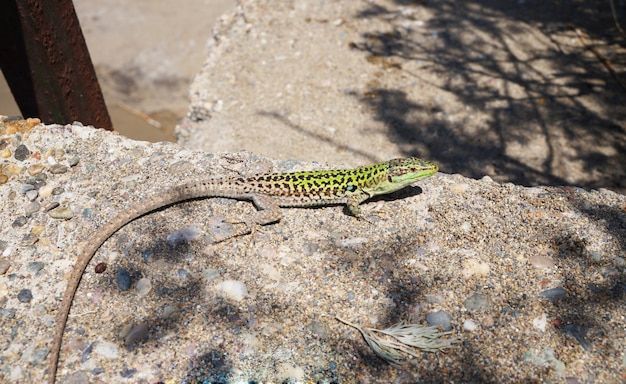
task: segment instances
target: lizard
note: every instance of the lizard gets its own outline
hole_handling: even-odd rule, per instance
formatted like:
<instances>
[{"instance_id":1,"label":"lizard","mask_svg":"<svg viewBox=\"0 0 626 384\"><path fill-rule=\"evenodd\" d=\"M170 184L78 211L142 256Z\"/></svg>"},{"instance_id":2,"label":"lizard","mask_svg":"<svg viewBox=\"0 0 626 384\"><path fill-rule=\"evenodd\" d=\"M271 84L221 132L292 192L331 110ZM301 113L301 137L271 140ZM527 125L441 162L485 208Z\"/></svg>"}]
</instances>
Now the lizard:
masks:
<instances>
[{"instance_id":1,"label":"lizard","mask_svg":"<svg viewBox=\"0 0 626 384\"><path fill-rule=\"evenodd\" d=\"M256 206L257 211L251 220L242 222L249 228L251 224L258 225L265 225L277 222L282 218L281 207L315 207L340 204L345 204L350 214L358 218L362 216L359 205L366 200L375 196L394 192L432 175L438 171L438 164L413 157L409 157L351 169L344 169L262 174L248 177L231 177L210 179L175 186L140 202L120 213L95 233L80 252L71 274L56 317L56 324L48 370L50 384L55 384L56 375L65 328L73 300L84 272L97 251L105 241L124 226L142 216L171 205L193 199L222 197L240 200L249 200ZM229 237L246 234L250 231Z\"/></svg>"}]
</instances>

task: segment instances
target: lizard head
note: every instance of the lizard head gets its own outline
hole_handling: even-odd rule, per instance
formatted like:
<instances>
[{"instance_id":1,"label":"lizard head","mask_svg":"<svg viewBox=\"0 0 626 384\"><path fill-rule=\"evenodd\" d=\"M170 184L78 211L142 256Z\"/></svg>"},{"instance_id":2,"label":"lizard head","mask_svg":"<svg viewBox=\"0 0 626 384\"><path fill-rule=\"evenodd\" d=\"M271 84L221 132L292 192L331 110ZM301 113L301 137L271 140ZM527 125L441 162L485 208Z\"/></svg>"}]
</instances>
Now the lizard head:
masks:
<instances>
[{"instance_id":1,"label":"lizard head","mask_svg":"<svg viewBox=\"0 0 626 384\"><path fill-rule=\"evenodd\" d=\"M438 164L413 157L409 158L394 159L386 162L387 168L386 173L382 174L381 180L369 190L367 192L372 196L390 193L401 189L412 184L417 181L428 177L434 174L438 171Z\"/></svg>"}]
</instances>

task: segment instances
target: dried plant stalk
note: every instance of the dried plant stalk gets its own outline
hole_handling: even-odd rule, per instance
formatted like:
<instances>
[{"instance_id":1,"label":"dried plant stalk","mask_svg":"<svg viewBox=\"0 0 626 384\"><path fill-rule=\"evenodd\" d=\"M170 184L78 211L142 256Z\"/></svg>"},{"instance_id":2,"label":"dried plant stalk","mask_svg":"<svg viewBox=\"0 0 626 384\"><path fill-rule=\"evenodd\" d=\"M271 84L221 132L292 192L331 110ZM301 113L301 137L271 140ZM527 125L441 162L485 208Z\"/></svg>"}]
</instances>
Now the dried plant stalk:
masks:
<instances>
[{"instance_id":1,"label":"dried plant stalk","mask_svg":"<svg viewBox=\"0 0 626 384\"><path fill-rule=\"evenodd\" d=\"M459 340L455 338L443 338L443 336L451 334L453 332L439 332L436 326L424 326L417 324L406 324L403 322L398 323L389 328L381 330L370 328L362 328L336 316L337 320L358 330L375 354L390 363L400 365L411 356L419 358L418 350L431 352L442 351L450 347Z\"/></svg>"}]
</instances>

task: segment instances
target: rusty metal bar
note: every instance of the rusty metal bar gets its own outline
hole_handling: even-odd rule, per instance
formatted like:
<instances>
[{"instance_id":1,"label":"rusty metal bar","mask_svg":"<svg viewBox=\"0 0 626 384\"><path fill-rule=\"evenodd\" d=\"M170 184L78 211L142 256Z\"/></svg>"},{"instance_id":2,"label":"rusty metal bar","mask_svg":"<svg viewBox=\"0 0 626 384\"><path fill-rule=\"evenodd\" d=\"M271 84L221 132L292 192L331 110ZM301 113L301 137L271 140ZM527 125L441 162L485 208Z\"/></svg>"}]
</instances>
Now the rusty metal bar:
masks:
<instances>
[{"instance_id":1,"label":"rusty metal bar","mask_svg":"<svg viewBox=\"0 0 626 384\"><path fill-rule=\"evenodd\" d=\"M79 23L71 0L1 0L0 5L0 66L22 114L26 117L37 117L46 123L57 123L64 124L77 121L109 130L113 129Z\"/></svg>"}]
</instances>

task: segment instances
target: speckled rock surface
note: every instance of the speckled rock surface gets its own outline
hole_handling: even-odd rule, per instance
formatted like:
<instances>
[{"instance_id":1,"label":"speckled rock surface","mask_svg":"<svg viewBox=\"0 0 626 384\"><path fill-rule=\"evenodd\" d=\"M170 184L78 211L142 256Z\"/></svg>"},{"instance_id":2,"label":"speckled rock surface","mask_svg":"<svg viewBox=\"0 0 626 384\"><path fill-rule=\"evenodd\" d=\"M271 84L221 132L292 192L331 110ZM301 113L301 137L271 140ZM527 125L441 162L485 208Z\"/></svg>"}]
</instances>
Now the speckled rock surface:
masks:
<instances>
[{"instance_id":1,"label":"speckled rock surface","mask_svg":"<svg viewBox=\"0 0 626 384\"><path fill-rule=\"evenodd\" d=\"M278 382L284 380L330 383L449 382L543 382L614 383L626 380L625 303L626 197L606 190L587 192L579 188L523 187L439 173L411 189L365 204L367 222L346 215L343 208L285 209L283 219L250 235L215 244L212 239L232 230L233 223L255 209L250 203L220 198L186 202L146 215L117 232L97 253L85 274L73 306L66 331L59 378L97 382L242 382ZM0 125L0 174L5 176L0 187L0 330L0 382L39 382L43 379L59 301L80 248L107 220L133 203L181 182L225 175L321 168L319 164L276 162L246 153L214 154L184 150L173 144L147 144L83 126L44 126L18 121ZM357 331L335 320L335 315L365 327L385 328L402 320L426 325L427 319L444 318L460 342L446 353L425 353L398 369L374 356ZM117 277L121 270L129 276L131 289L121 291ZM168 234L190 233L187 241L167 244ZM20 145L29 151L20 161L13 155ZM63 210L67 214L53 217L52 210Z\"/></svg>"}]
</instances>

